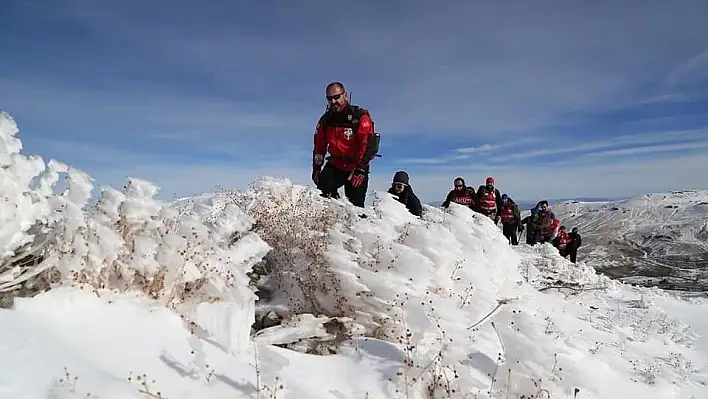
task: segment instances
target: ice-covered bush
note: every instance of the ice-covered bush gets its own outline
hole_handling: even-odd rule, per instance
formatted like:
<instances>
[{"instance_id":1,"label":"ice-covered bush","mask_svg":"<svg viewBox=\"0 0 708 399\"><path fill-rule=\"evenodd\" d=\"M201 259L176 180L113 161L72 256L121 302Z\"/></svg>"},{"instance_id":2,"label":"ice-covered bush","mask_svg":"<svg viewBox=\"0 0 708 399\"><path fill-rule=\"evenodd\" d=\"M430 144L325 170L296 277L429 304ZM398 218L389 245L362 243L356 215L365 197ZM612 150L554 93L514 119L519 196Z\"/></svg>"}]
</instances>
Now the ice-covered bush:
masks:
<instances>
[{"instance_id":1,"label":"ice-covered bush","mask_svg":"<svg viewBox=\"0 0 708 399\"><path fill-rule=\"evenodd\" d=\"M102 186L96 204L91 203L94 186L91 178L81 171L52 160L46 166L40 157L21 155L21 142L16 136L17 126L9 114L0 114L0 186L5 202L0 207L0 232L2 241L0 289L9 290L26 284L44 272L53 271L54 283L75 284L92 290L140 291L170 307L227 301L236 301L251 309L256 296L248 287L247 271L265 255L269 248L251 229L254 220L232 204L222 205L206 201L178 207L155 199L159 188L147 181L131 178L122 191ZM33 265L25 266L17 265L17 260L29 254L39 255ZM57 193L53 192L61 174L66 174L67 189ZM32 230L42 233L38 241Z\"/></svg>"},{"instance_id":2,"label":"ice-covered bush","mask_svg":"<svg viewBox=\"0 0 708 399\"><path fill-rule=\"evenodd\" d=\"M256 219L255 231L274 248L262 266L267 276L263 284L269 292L265 306L280 312L286 319L305 312L352 320L348 334L369 336L401 344L408 352L407 380L400 390L431 384L434 391L463 388L453 375L467 372L465 364L469 349L477 340L499 342L498 334L488 323L491 314L504 313L511 318L513 306L506 309L524 289L519 287L523 279L519 271L519 258L510 257L508 243L491 221L463 207L453 206L449 215L428 207L424 221L413 217L397 202L386 194L379 194L374 201L372 217L357 218L357 209L345 203L320 198L314 190L271 179L256 181L247 191L222 192L218 197L237 204ZM479 353L493 365L497 362L497 353Z\"/></svg>"}]
</instances>

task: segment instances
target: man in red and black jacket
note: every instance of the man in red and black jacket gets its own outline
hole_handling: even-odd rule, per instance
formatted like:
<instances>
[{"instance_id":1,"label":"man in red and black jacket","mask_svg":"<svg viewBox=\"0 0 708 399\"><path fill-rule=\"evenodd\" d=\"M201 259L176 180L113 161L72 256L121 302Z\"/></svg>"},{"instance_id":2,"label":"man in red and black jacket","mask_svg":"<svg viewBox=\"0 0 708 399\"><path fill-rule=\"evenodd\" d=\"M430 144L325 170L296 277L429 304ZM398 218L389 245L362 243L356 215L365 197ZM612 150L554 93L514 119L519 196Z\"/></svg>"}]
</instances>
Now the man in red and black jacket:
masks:
<instances>
[{"instance_id":1,"label":"man in red and black jacket","mask_svg":"<svg viewBox=\"0 0 708 399\"><path fill-rule=\"evenodd\" d=\"M352 204L363 208L368 188L369 172L369 163L378 153L378 136L374 131L374 125L368 110L349 104L346 91L342 83L334 82L328 85L326 89L326 96L328 103L328 110L320 117L314 135L313 168L312 179L324 197L339 198L338 188L344 186L346 196ZM326 158L328 152L330 156Z\"/></svg>"},{"instance_id":2,"label":"man in red and black jacket","mask_svg":"<svg viewBox=\"0 0 708 399\"><path fill-rule=\"evenodd\" d=\"M493 177L487 177L484 185L480 185L477 191L477 200L478 212L489 217L494 221L498 215L502 205L501 196L499 190L495 186L495 182Z\"/></svg>"},{"instance_id":3,"label":"man in red and black jacket","mask_svg":"<svg viewBox=\"0 0 708 399\"><path fill-rule=\"evenodd\" d=\"M466 206L476 211L477 205L476 193L473 187L468 187L462 177L457 177L454 181L454 188L448 194L441 206L444 208L448 208L451 202Z\"/></svg>"}]
</instances>

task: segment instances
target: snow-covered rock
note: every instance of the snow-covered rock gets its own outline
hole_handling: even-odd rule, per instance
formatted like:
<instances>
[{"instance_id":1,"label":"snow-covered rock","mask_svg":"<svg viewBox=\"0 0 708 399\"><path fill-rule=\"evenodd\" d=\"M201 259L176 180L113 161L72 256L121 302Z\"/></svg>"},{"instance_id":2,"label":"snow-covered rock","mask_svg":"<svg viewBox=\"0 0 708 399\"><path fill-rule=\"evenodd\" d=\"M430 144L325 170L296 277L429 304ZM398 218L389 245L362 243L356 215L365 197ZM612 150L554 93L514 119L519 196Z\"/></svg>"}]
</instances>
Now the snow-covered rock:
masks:
<instances>
[{"instance_id":1,"label":"snow-covered rock","mask_svg":"<svg viewBox=\"0 0 708 399\"><path fill-rule=\"evenodd\" d=\"M17 298L11 310L0 309L0 357L6 360L0 371L0 396L11 398L251 398L255 397L344 398L699 398L707 391L708 324L703 321L708 305L704 299L681 300L659 290L628 286L597 273L586 265L570 265L550 245L511 248L493 222L453 203L447 213L429 206L420 220L383 192L379 192L365 219L356 216L362 211L342 201L321 199L313 189L277 179L259 178L247 190L222 192L165 203L154 198L158 187L139 179L131 179L123 192L103 187L95 204L89 198L94 184L88 175L62 164L21 155L16 126L8 115L0 115L0 159L4 164L0 177L6 200L0 204L3 243L2 264L12 269L18 252L42 248L37 264L4 273L6 288L22 285L52 271L51 289L29 298ZM255 266L266 271L269 298L258 302L248 274ZM278 313L283 323L250 334L256 311ZM52 190L60 172L67 173L69 189L56 193ZM38 244L31 226L46 226L50 239ZM308 344L313 343L337 350L318 350Z\"/></svg>"},{"instance_id":2,"label":"snow-covered rock","mask_svg":"<svg viewBox=\"0 0 708 399\"><path fill-rule=\"evenodd\" d=\"M579 252L579 259L587 261L602 272L626 282L672 289L703 291L708 290L708 190L684 190L672 192L648 194L620 201L593 203L570 201L552 206L553 210L567 228L578 227L583 239L583 246Z\"/></svg>"}]
</instances>

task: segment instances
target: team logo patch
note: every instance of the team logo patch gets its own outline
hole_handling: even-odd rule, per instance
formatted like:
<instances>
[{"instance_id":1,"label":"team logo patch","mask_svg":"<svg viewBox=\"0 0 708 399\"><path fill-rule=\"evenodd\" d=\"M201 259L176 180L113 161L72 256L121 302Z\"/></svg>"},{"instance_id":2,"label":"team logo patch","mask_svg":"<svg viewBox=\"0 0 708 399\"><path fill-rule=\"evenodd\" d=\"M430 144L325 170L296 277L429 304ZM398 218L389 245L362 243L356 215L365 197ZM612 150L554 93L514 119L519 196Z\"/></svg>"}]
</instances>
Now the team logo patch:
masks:
<instances>
[{"instance_id":1,"label":"team logo patch","mask_svg":"<svg viewBox=\"0 0 708 399\"><path fill-rule=\"evenodd\" d=\"M370 127L370 122L368 120L364 120L361 122L361 126L366 129Z\"/></svg>"},{"instance_id":2,"label":"team logo patch","mask_svg":"<svg viewBox=\"0 0 708 399\"><path fill-rule=\"evenodd\" d=\"M353 130L350 128L345 128L344 133L345 138L348 140L350 140L352 138L353 134Z\"/></svg>"}]
</instances>

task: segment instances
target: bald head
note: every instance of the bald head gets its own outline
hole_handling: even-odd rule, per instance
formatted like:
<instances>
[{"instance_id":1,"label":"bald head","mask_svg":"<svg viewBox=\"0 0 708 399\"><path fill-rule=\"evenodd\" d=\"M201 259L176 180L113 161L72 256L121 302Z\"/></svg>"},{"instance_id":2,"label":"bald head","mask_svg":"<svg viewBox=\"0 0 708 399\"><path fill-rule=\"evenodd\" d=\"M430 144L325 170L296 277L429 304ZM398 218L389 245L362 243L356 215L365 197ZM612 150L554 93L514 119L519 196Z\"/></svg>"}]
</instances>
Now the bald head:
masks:
<instances>
[{"instance_id":1,"label":"bald head","mask_svg":"<svg viewBox=\"0 0 708 399\"><path fill-rule=\"evenodd\" d=\"M326 98L330 109L335 110L340 110L344 109L347 104L347 100L346 92L342 83L338 82L332 82L327 86L326 91Z\"/></svg>"},{"instance_id":2,"label":"bald head","mask_svg":"<svg viewBox=\"0 0 708 399\"><path fill-rule=\"evenodd\" d=\"M341 82L335 81L337 82L333 82L327 85L326 90L328 93L332 90L346 91L344 86Z\"/></svg>"}]
</instances>

